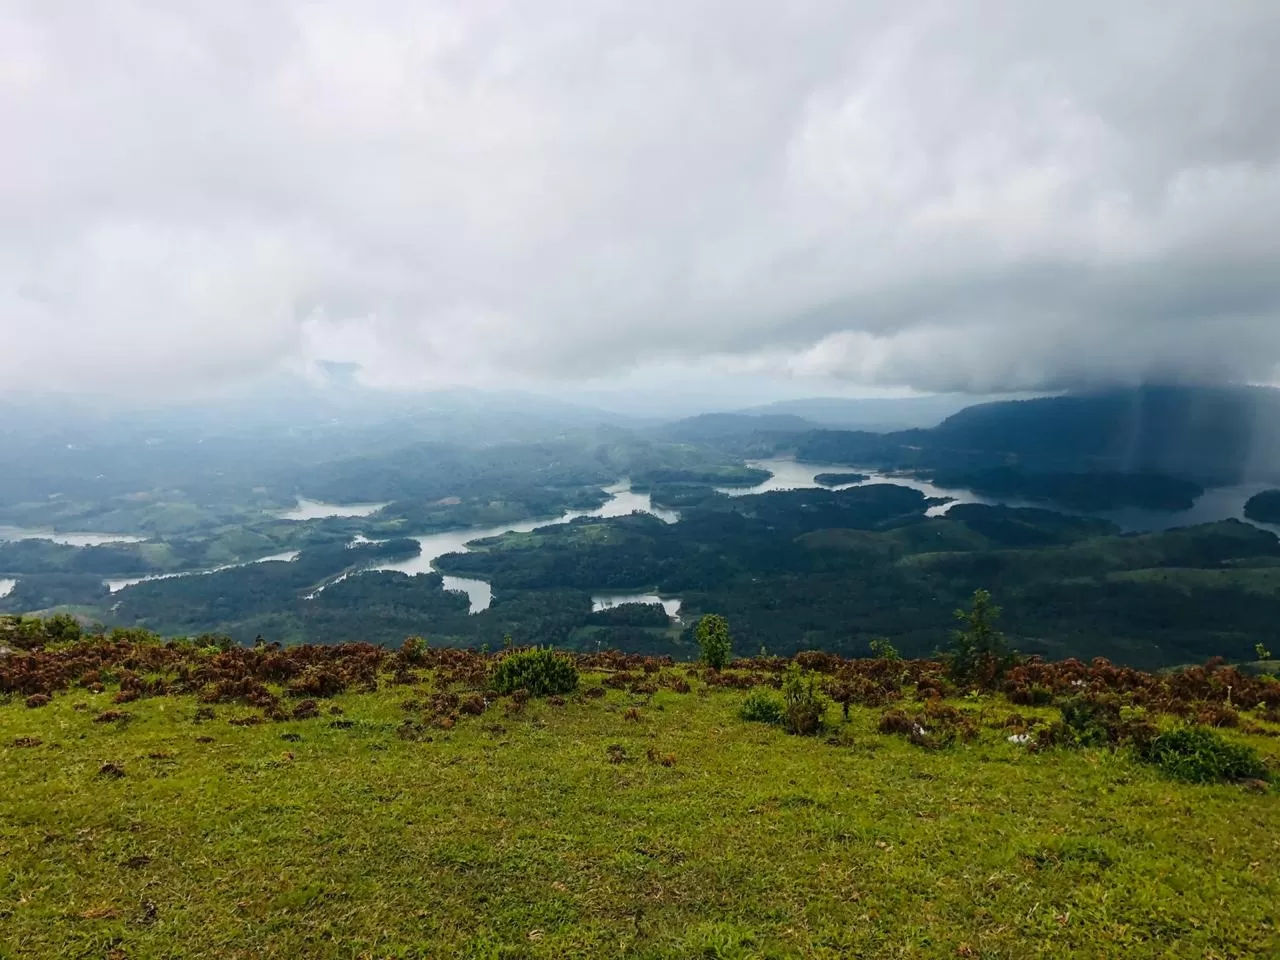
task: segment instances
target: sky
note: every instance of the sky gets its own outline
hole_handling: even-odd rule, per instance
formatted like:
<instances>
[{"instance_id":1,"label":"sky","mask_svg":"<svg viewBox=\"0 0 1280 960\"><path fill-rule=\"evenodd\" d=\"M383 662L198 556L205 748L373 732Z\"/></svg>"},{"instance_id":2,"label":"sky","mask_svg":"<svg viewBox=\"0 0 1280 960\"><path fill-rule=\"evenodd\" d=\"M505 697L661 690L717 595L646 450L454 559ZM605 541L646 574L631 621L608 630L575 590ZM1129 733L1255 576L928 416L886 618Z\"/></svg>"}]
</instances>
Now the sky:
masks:
<instances>
[{"instance_id":1,"label":"sky","mask_svg":"<svg viewBox=\"0 0 1280 960\"><path fill-rule=\"evenodd\" d=\"M1276 382L1280 372L1280 4L1272 0L891 0L696 0L503 2L499 0L0 0L0 390L173 396L346 361L366 386L543 388L593 396L620 388L714 392L726 383L761 398L815 394L999 393L1148 380Z\"/></svg>"}]
</instances>

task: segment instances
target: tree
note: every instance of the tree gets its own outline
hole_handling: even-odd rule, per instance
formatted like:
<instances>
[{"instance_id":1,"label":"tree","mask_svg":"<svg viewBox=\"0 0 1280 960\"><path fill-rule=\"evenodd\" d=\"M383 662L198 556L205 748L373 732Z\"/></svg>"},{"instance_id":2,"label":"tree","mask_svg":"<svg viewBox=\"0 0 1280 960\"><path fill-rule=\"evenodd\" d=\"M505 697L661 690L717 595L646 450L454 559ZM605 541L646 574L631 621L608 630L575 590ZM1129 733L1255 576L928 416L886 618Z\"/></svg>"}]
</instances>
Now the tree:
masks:
<instances>
[{"instance_id":1,"label":"tree","mask_svg":"<svg viewBox=\"0 0 1280 960\"><path fill-rule=\"evenodd\" d=\"M723 616L716 614L707 614L700 619L696 627L695 636L701 651L701 659L713 669L719 671L726 665L731 655L732 647L732 639L727 621Z\"/></svg>"},{"instance_id":2,"label":"tree","mask_svg":"<svg viewBox=\"0 0 1280 960\"><path fill-rule=\"evenodd\" d=\"M983 588L974 592L969 610L957 609L954 616L962 623L962 627L953 631L950 651L946 658L950 677L956 683L966 685L983 685L995 679L1008 667L1012 659L1004 636L995 626L1002 609L994 603L990 593Z\"/></svg>"}]
</instances>

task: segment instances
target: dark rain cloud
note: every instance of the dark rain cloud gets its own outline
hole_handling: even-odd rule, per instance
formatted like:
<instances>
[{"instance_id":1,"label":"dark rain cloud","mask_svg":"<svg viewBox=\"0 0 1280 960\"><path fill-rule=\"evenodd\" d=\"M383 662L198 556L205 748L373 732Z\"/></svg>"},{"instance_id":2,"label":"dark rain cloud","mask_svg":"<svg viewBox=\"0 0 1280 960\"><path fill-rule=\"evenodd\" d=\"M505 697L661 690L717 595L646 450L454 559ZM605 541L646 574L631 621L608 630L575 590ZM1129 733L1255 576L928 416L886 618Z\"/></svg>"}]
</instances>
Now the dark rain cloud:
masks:
<instances>
[{"instance_id":1,"label":"dark rain cloud","mask_svg":"<svg viewBox=\"0 0 1280 960\"><path fill-rule=\"evenodd\" d=\"M1027 390L1140 378L1276 380L1280 336L1280 5L1260 2L838 2L397 2L13 0L0 5L0 381L15 388L185 389L333 359L357 360L369 382L392 385L571 383L688 369L935 390Z\"/></svg>"}]
</instances>

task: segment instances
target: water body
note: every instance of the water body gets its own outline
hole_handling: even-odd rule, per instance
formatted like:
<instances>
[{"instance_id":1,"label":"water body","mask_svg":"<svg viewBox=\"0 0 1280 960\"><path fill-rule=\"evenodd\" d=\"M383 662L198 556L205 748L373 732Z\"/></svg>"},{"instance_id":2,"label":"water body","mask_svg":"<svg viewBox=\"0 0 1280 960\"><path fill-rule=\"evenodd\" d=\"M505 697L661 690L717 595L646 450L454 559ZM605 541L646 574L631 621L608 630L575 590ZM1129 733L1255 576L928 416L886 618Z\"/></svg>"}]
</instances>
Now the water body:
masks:
<instances>
[{"instance_id":1,"label":"water body","mask_svg":"<svg viewBox=\"0 0 1280 960\"><path fill-rule=\"evenodd\" d=\"M147 537L112 533L82 533L62 532L44 529L7 526L0 526L0 541L37 540L41 539L64 545L79 547L98 546L108 544L145 542Z\"/></svg>"},{"instance_id":2,"label":"water body","mask_svg":"<svg viewBox=\"0 0 1280 960\"><path fill-rule=\"evenodd\" d=\"M613 517L626 516L638 511L654 515L668 523L676 523L680 517L677 512L653 507L649 494L631 491L630 481L625 480L603 489L611 498L599 508L587 511L567 511L555 520L534 519L488 528L470 528L416 537L420 547L420 554L407 560L374 567L370 570L402 572L411 575L433 572L435 560L443 554L467 551L469 542L510 533L526 533L543 527L566 523L581 517ZM492 588L487 582L479 579L444 576L444 589L461 590L469 596L471 613L478 613L488 608L492 601Z\"/></svg>"},{"instance_id":3,"label":"water body","mask_svg":"<svg viewBox=\"0 0 1280 960\"><path fill-rule=\"evenodd\" d=\"M7 579L0 579L0 598L4 598L10 594L16 586L18 580L5 578Z\"/></svg>"},{"instance_id":4,"label":"water body","mask_svg":"<svg viewBox=\"0 0 1280 960\"><path fill-rule=\"evenodd\" d=\"M1167 512L1130 508L1100 513L1100 517L1110 520L1126 531L1158 531L1219 521L1226 519L1238 519L1280 536L1280 525L1250 520L1244 516L1244 506L1251 497L1260 492L1275 488L1274 484L1250 483L1209 489L1186 511Z\"/></svg>"},{"instance_id":5,"label":"water body","mask_svg":"<svg viewBox=\"0 0 1280 960\"><path fill-rule=\"evenodd\" d=\"M879 473L865 467L852 467L846 464L800 462L787 459L748 460L749 466L770 471L771 475L769 479L751 487L718 487L717 491L734 497L781 491L812 488L839 491L867 485L889 483L921 491L928 498L945 499L949 502L930 507L926 512L928 516L940 516L957 503L975 503L994 504L1000 501L980 496L972 491L946 488L913 477ZM813 478L822 473L846 473L852 471L864 474L867 480L831 487L820 486ZM1004 501L1009 505L1030 506L1027 502Z\"/></svg>"},{"instance_id":6,"label":"water body","mask_svg":"<svg viewBox=\"0 0 1280 960\"><path fill-rule=\"evenodd\" d=\"M984 496L968 489L946 488L913 477L873 472L869 468L840 464L810 463L783 459L749 461L750 466L768 470L773 474L768 480L749 488L717 488L720 492L735 496L777 491L820 487L813 478L820 473L856 471L869 475L867 480L828 489L843 490L875 483L890 483L918 490L931 498L947 498L949 502L931 507L926 511L928 516L941 516L958 503L971 503L1051 510L1069 515L1095 517L1115 523L1124 532L1153 532L1232 519L1241 520L1280 535L1280 525L1259 523L1245 519L1244 506L1249 497L1274 485L1255 483L1208 489L1188 510L1168 512L1132 507L1112 511L1090 512L1070 509L1050 502Z\"/></svg>"},{"instance_id":7,"label":"water body","mask_svg":"<svg viewBox=\"0 0 1280 960\"><path fill-rule=\"evenodd\" d=\"M295 508L275 513L277 517L285 520L304 521L337 517L367 517L387 506L389 502L341 504L330 503L298 497Z\"/></svg>"},{"instance_id":8,"label":"water body","mask_svg":"<svg viewBox=\"0 0 1280 960\"><path fill-rule=\"evenodd\" d=\"M592 611L597 612L628 603L651 604L660 604L668 616L678 621L682 600L677 597L662 598L655 594L639 593L637 594L604 594L592 596Z\"/></svg>"},{"instance_id":9,"label":"water body","mask_svg":"<svg viewBox=\"0 0 1280 960\"><path fill-rule=\"evenodd\" d=\"M146 575L138 577L110 579L104 581L110 593L144 582L210 574L252 564L270 562L291 562L299 556L299 551L288 551L248 561L221 565L205 570Z\"/></svg>"}]
</instances>

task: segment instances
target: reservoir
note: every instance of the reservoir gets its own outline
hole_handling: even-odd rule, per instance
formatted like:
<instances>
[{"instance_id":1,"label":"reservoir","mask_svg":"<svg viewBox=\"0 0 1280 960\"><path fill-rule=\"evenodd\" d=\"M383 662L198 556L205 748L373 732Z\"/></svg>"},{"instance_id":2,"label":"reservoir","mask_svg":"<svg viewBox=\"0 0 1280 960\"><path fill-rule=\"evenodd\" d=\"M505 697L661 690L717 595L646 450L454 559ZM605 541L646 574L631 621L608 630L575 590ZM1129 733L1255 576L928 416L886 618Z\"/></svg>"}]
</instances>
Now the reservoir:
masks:
<instances>
[{"instance_id":1,"label":"reservoir","mask_svg":"<svg viewBox=\"0 0 1280 960\"><path fill-rule=\"evenodd\" d=\"M1190 509L1179 511L1160 511L1133 507L1109 511L1091 512L1075 510L1047 501L1034 501L1012 498L987 497L966 489L940 487L928 481L909 476L879 473L867 468L844 464L810 463L784 459L748 460L748 466L768 470L773 476L756 486L716 488L721 492L734 497L768 492L820 487L813 479L818 474L856 471L867 475L866 481L825 489L843 490L879 483L895 484L917 490L931 498L946 498L949 502L929 507L927 516L943 516L956 504L968 503L1042 509L1075 516L1087 516L1110 521L1127 533L1154 532L1230 519L1239 520L1280 535L1280 526L1247 520L1244 515L1244 505L1251 496L1273 486L1259 482L1207 489Z\"/></svg>"},{"instance_id":2,"label":"reservoir","mask_svg":"<svg viewBox=\"0 0 1280 960\"><path fill-rule=\"evenodd\" d=\"M649 513L668 523L678 522L678 512L653 507L649 494L632 491L629 479L604 488L610 499L597 509L585 511L568 511L554 519L533 519L513 524L487 528L471 528L415 537L420 547L420 554L408 560L373 567L372 570L401 572L412 575L434 571L434 561L445 553L466 552L468 542L511 533L526 533L542 527L565 523L580 517L620 517L636 512ZM469 596L471 614L486 610L492 602L492 589L486 581L444 575L444 589L461 590Z\"/></svg>"},{"instance_id":3,"label":"reservoir","mask_svg":"<svg viewBox=\"0 0 1280 960\"><path fill-rule=\"evenodd\" d=\"M388 502L340 504L329 503L298 497L296 506L288 510L279 512L275 515L280 519L296 521L304 521L337 517L367 517L387 506Z\"/></svg>"},{"instance_id":4,"label":"reservoir","mask_svg":"<svg viewBox=\"0 0 1280 960\"><path fill-rule=\"evenodd\" d=\"M661 605L669 617L678 620L682 602L679 597L672 597L662 598L655 594L643 593L635 594L614 594L592 595L592 611L597 612L624 604L633 603L653 605Z\"/></svg>"},{"instance_id":5,"label":"reservoir","mask_svg":"<svg viewBox=\"0 0 1280 960\"><path fill-rule=\"evenodd\" d=\"M113 593L130 586L144 582L210 574L255 563L276 562L288 562L296 559L299 555L299 551L289 551L239 563L224 564L205 570L155 574L127 578L105 579L109 592Z\"/></svg>"},{"instance_id":6,"label":"reservoir","mask_svg":"<svg viewBox=\"0 0 1280 960\"><path fill-rule=\"evenodd\" d=\"M78 547L99 546L108 544L145 542L146 537L111 533L63 532L44 529L7 526L0 526L0 541L12 541L38 539L48 540L58 544Z\"/></svg>"}]
</instances>

